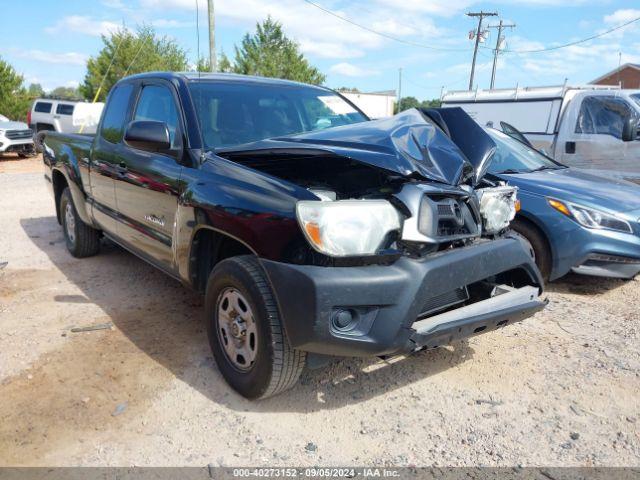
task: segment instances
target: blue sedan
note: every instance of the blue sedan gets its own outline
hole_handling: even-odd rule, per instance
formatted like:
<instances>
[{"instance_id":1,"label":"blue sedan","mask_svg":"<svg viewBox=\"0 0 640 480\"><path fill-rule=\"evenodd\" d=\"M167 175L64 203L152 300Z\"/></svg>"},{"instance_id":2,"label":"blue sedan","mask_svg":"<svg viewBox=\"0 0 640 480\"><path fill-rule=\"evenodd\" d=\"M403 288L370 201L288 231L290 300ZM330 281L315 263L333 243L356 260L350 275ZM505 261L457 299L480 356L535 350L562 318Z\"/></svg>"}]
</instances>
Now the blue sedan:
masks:
<instances>
[{"instance_id":1,"label":"blue sedan","mask_svg":"<svg viewBox=\"0 0 640 480\"><path fill-rule=\"evenodd\" d=\"M514 230L528 239L533 248L538 266L545 277L552 281L572 271L581 274L630 279L640 272L640 186L631 183L603 178L557 163L527 145L497 130L486 128L498 147L489 166L489 173L501 180L519 188L518 195L521 201L521 208L512 224Z\"/></svg>"}]
</instances>

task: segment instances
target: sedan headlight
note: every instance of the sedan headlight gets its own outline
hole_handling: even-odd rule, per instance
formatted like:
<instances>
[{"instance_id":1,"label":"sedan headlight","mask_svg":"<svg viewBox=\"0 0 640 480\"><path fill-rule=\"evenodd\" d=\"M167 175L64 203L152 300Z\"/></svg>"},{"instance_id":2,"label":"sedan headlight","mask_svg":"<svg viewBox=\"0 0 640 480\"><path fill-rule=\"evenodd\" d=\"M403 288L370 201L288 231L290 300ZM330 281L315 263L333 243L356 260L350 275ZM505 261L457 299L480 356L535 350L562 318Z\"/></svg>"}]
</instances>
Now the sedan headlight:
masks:
<instances>
[{"instance_id":1,"label":"sedan headlight","mask_svg":"<svg viewBox=\"0 0 640 480\"><path fill-rule=\"evenodd\" d=\"M596 229L606 229L629 233L633 232L631 225L625 220L610 214L597 210L568 202L564 202L554 199L547 199L550 206L561 213L571 218L584 227Z\"/></svg>"},{"instance_id":2,"label":"sedan headlight","mask_svg":"<svg viewBox=\"0 0 640 480\"><path fill-rule=\"evenodd\" d=\"M337 257L371 255L376 254L382 246L390 233L400 228L400 217L398 212L387 200L343 200L339 201L298 201L296 210L298 221L307 239L314 249L327 255Z\"/></svg>"},{"instance_id":3,"label":"sedan headlight","mask_svg":"<svg viewBox=\"0 0 640 480\"><path fill-rule=\"evenodd\" d=\"M517 198L517 188L508 186L499 186L490 188L478 189L477 192L480 202L480 212L483 220L484 230L486 233L493 234L498 233L508 227L511 222L520 208L520 204Z\"/></svg>"}]
</instances>

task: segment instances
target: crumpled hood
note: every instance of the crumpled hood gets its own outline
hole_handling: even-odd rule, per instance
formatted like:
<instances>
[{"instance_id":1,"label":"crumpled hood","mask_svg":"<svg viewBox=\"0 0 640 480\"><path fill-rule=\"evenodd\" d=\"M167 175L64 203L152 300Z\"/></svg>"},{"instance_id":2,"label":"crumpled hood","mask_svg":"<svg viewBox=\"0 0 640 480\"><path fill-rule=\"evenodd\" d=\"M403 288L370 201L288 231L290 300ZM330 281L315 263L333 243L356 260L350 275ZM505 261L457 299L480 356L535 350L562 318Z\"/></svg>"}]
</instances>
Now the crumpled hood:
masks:
<instances>
[{"instance_id":1,"label":"crumpled hood","mask_svg":"<svg viewBox=\"0 0 640 480\"><path fill-rule=\"evenodd\" d=\"M0 121L0 130L24 130L28 129L28 125L22 122L10 121L6 122Z\"/></svg>"},{"instance_id":2,"label":"crumpled hood","mask_svg":"<svg viewBox=\"0 0 640 480\"><path fill-rule=\"evenodd\" d=\"M318 152L327 152L348 158L407 176L417 175L427 179L456 186L474 173L474 167L456 144L416 109L411 109L388 118L282 137L264 140L234 147L216 150L217 154L263 151L280 151L308 149Z\"/></svg>"},{"instance_id":3,"label":"crumpled hood","mask_svg":"<svg viewBox=\"0 0 640 480\"><path fill-rule=\"evenodd\" d=\"M615 212L625 212L640 210L640 186L630 182L603 177L591 174L586 171L574 168L567 168L556 170L548 170L523 174L501 174L497 176L525 192L546 196L598 209L605 209Z\"/></svg>"}]
</instances>

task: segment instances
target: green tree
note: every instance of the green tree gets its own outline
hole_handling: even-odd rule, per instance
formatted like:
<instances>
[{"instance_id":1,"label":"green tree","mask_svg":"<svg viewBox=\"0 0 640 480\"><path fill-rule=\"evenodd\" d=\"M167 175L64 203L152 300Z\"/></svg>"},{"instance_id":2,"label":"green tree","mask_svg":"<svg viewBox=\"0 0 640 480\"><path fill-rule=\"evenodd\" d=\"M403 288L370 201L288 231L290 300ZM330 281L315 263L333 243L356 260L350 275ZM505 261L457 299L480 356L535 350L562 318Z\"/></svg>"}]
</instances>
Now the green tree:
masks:
<instances>
[{"instance_id":1,"label":"green tree","mask_svg":"<svg viewBox=\"0 0 640 480\"><path fill-rule=\"evenodd\" d=\"M407 97L403 97L400 102L400 106L396 105L395 110L395 114L405 110L413 108L437 108L441 106L441 101L438 99L426 100L420 101L411 95Z\"/></svg>"},{"instance_id":2,"label":"green tree","mask_svg":"<svg viewBox=\"0 0 640 480\"><path fill-rule=\"evenodd\" d=\"M1 114L13 120L25 120L32 99L24 86L24 79L22 75L18 74L12 66L0 57L0 114Z\"/></svg>"},{"instance_id":3,"label":"green tree","mask_svg":"<svg viewBox=\"0 0 640 480\"><path fill-rule=\"evenodd\" d=\"M42 88L41 84L37 83L33 83L31 84L30 84L27 90L29 96L36 98L41 97L45 95L44 89Z\"/></svg>"},{"instance_id":4,"label":"green tree","mask_svg":"<svg viewBox=\"0 0 640 480\"><path fill-rule=\"evenodd\" d=\"M414 97L412 96L402 97L399 104L396 104L395 113L398 113L408 109L415 108L419 108L421 105L419 101Z\"/></svg>"},{"instance_id":5,"label":"green tree","mask_svg":"<svg viewBox=\"0 0 640 480\"><path fill-rule=\"evenodd\" d=\"M186 52L173 40L165 36L157 37L153 28L148 26L142 26L135 32L125 29L102 36L104 46L96 56L89 59L87 63L87 72L79 91L87 100L92 100L98 92L98 101L103 101L114 84L124 76L149 71L182 71L187 70L188 65Z\"/></svg>"},{"instance_id":6,"label":"green tree","mask_svg":"<svg viewBox=\"0 0 640 480\"><path fill-rule=\"evenodd\" d=\"M439 108L441 105L441 100L439 99L434 99L430 100L425 100L421 102L421 108Z\"/></svg>"},{"instance_id":7,"label":"green tree","mask_svg":"<svg viewBox=\"0 0 640 480\"><path fill-rule=\"evenodd\" d=\"M47 96L58 98L69 100L81 100L82 96L77 88L70 87L66 87L60 86L62 87L57 87L50 92Z\"/></svg>"},{"instance_id":8,"label":"green tree","mask_svg":"<svg viewBox=\"0 0 640 480\"><path fill-rule=\"evenodd\" d=\"M313 84L320 84L324 82L326 77L316 68L311 66L300 51L298 44L285 36L280 23L268 17L264 22L256 24L256 32L251 36L248 32L244 37L239 47L235 46L235 57L232 63L223 53L218 70L250 75L288 79Z\"/></svg>"}]
</instances>

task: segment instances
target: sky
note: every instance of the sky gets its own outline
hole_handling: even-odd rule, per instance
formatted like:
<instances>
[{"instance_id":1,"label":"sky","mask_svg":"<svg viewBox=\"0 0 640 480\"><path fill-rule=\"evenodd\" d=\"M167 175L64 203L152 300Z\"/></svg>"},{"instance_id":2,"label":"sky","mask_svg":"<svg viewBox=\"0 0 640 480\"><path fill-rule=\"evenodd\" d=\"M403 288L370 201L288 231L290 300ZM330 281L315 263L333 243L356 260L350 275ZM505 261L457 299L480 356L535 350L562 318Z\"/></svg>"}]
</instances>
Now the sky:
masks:
<instances>
[{"instance_id":1,"label":"sky","mask_svg":"<svg viewBox=\"0 0 640 480\"><path fill-rule=\"evenodd\" d=\"M215 0L217 49L231 55L245 33L253 31L256 23L270 15L282 23L286 34L296 40L309 61L327 75L326 85L333 88L354 87L362 91L396 90L399 85L399 69L402 68L402 95L425 99L438 98L443 90L467 89L473 48L470 32L477 27L477 19L465 16L468 11L496 11L500 16L485 20L485 25L497 25L499 18L517 27L505 31L505 50L499 57L495 87L558 85L567 79L570 84L586 83L626 62L640 63L640 21L594 40L567 48L537 53L524 53L520 51L548 48L592 36L640 16L638 1L610 0L503 0L493 1L457 0L312 0L316 4L342 18L338 18L304 0ZM47 91L59 86L78 86L85 74L86 59L97 54L102 45L101 36L123 25L133 29L142 24L153 25L158 34L173 38L188 54L194 64L197 56L196 1L200 7L200 50L202 56L208 55L206 0L0 0L2 19L0 30L0 56L24 76L26 83L40 83ZM486 40L479 49L474 87L489 88L496 29L489 29Z\"/></svg>"}]
</instances>

